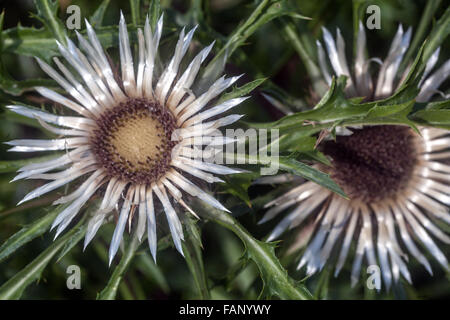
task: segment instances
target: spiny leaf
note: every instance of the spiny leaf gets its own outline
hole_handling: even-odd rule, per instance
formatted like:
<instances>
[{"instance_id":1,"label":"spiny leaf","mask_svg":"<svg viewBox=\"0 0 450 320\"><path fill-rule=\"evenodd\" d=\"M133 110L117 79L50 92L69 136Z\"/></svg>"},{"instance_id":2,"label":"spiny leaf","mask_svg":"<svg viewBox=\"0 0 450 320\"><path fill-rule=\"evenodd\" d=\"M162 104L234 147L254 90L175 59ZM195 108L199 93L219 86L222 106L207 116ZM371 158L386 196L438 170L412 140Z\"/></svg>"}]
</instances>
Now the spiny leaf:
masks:
<instances>
[{"instance_id":1,"label":"spiny leaf","mask_svg":"<svg viewBox=\"0 0 450 320\"><path fill-rule=\"evenodd\" d=\"M0 15L0 79L4 80L2 81L8 80L11 78L6 69L2 58L3 46L3 28L4 22L5 12L3 9Z\"/></svg>"},{"instance_id":2,"label":"spiny leaf","mask_svg":"<svg viewBox=\"0 0 450 320\"><path fill-rule=\"evenodd\" d=\"M248 195L248 190L253 180L254 180L261 175L257 172L251 172L249 173L244 173L228 176L224 176L223 178L226 182L223 187L224 187L225 191L239 198L246 203L249 208L252 204Z\"/></svg>"},{"instance_id":3,"label":"spiny leaf","mask_svg":"<svg viewBox=\"0 0 450 320\"><path fill-rule=\"evenodd\" d=\"M100 4L92 15L89 19L89 21L94 27L98 27L102 26L103 21L105 13L110 2L110 0L103 0L101 4Z\"/></svg>"},{"instance_id":4,"label":"spiny leaf","mask_svg":"<svg viewBox=\"0 0 450 320\"><path fill-rule=\"evenodd\" d=\"M433 28L428 39L426 48L424 50L422 62L426 63L433 53L444 41L450 33L450 5L441 17L437 22Z\"/></svg>"},{"instance_id":5,"label":"spiny leaf","mask_svg":"<svg viewBox=\"0 0 450 320\"><path fill-rule=\"evenodd\" d=\"M0 15L0 53L2 52L3 48L3 43L2 34L4 22L5 11L3 9Z\"/></svg>"},{"instance_id":6,"label":"spiny leaf","mask_svg":"<svg viewBox=\"0 0 450 320\"><path fill-rule=\"evenodd\" d=\"M38 12L38 16L40 19L51 32L58 41L65 44L66 42L65 38L66 34L65 29L60 20L57 16L58 6L58 1L44 0L35 0L34 2Z\"/></svg>"},{"instance_id":7,"label":"spiny leaf","mask_svg":"<svg viewBox=\"0 0 450 320\"><path fill-rule=\"evenodd\" d=\"M254 163L262 165L267 165L274 169L278 168L285 171L298 175L316 183L332 191L345 198L347 197L341 188L326 174L312 167L298 161L294 159L294 156L289 157L281 156L274 157L268 156L266 157L250 155L232 154L225 153L224 156L227 161L238 161L238 163Z\"/></svg>"},{"instance_id":8,"label":"spiny leaf","mask_svg":"<svg viewBox=\"0 0 450 320\"><path fill-rule=\"evenodd\" d=\"M288 1L284 0L261 0L259 3L249 16L229 37L227 42L219 51L211 62L207 66L203 74L208 75L212 74L213 69L217 69L217 62L222 60L226 57L231 56L235 50L239 47L257 30L263 25L276 18L286 15L290 15L299 18L307 18L299 14L293 12L292 8L288 5Z\"/></svg>"},{"instance_id":9,"label":"spiny leaf","mask_svg":"<svg viewBox=\"0 0 450 320\"><path fill-rule=\"evenodd\" d=\"M3 48L4 52L7 52L29 56L36 56L50 63L52 56L60 56L55 39L51 32L44 28L38 29L31 27L25 27L19 26L17 27L8 29L2 32L3 44ZM116 26L96 27L96 33L99 40L105 49L117 45L118 41L118 27ZM130 34L131 41L135 41L135 32L136 28L131 25L127 27ZM82 30L81 34L85 34L86 32Z\"/></svg>"},{"instance_id":10,"label":"spiny leaf","mask_svg":"<svg viewBox=\"0 0 450 320\"><path fill-rule=\"evenodd\" d=\"M315 147L317 138L309 136L303 136L302 134L298 134L294 132L294 133L281 136L278 141L280 151L281 150L285 150L289 152L299 152L297 153L313 151Z\"/></svg>"},{"instance_id":11,"label":"spiny leaf","mask_svg":"<svg viewBox=\"0 0 450 320\"><path fill-rule=\"evenodd\" d=\"M292 158L280 157L279 161L280 169L301 176L322 186L328 189L345 198L347 197L343 190L331 179L329 175L296 160Z\"/></svg>"},{"instance_id":12,"label":"spiny leaf","mask_svg":"<svg viewBox=\"0 0 450 320\"><path fill-rule=\"evenodd\" d=\"M210 294L208 286L208 282L204 266L202 254L202 245L200 235L200 230L196 224L196 222L190 216L186 216L186 219L184 219L186 232L186 238L182 245L185 259L199 293L199 297L202 299L210 299Z\"/></svg>"},{"instance_id":13,"label":"spiny leaf","mask_svg":"<svg viewBox=\"0 0 450 320\"><path fill-rule=\"evenodd\" d=\"M427 61L423 59L424 49L427 45L427 41L425 41L419 50L419 51L411 66L409 71L405 79L397 89L394 94L384 100L379 101L379 103L389 105L402 103L412 101L410 100L415 99L419 92L419 83L421 79L426 66Z\"/></svg>"},{"instance_id":14,"label":"spiny leaf","mask_svg":"<svg viewBox=\"0 0 450 320\"><path fill-rule=\"evenodd\" d=\"M265 289L268 295L276 296L282 299L311 299L312 297L308 290L302 284L298 284L290 278L286 271L282 266L276 256L274 250L274 244L260 241L256 239L252 236L238 223L236 219L227 213L202 203L203 204L198 206L200 211L207 217L211 219L215 222L229 229L239 237L245 246L249 259L255 262L259 270L264 283Z\"/></svg>"},{"instance_id":15,"label":"spiny leaf","mask_svg":"<svg viewBox=\"0 0 450 320\"><path fill-rule=\"evenodd\" d=\"M414 112L413 118L424 121L426 123L432 125L444 126L448 128L450 125L450 110L448 109L437 109L433 110L427 109L429 110L421 110L415 113ZM446 101L447 105L450 101Z\"/></svg>"},{"instance_id":16,"label":"spiny leaf","mask_svg":"<svg viewBox=\"0 0 450 320\"><path fill-rule=\"evenodd\" d=\"M251 92L263 83L267 78L262 78L249 82L244 85L240 87L235 87L229 92L225 94L223 94L216 104L218 105L219 104L227 100L239 97L241 97L250 93Z\"/></svg>"},{"instance_id":17,"label":"spiny leaf","mask_svg":"<svg viewBox=\"0 0 450 320\"><path fill-rule=\"evenodd\" d=\"M77 228L73 228L63 236L54 242L35 259L24 268L16 274L0 287L0 300L19 299L22 295L24 290L34 281L39 278L45 268L51 260L61 249L71 237L76 232ZM82 224L81 220L78 225Z\"/></svg>"},{"instance_id":18,"label":"spiny leaf","mask_svg":"<svg viewBox=\"0 0 450 320\"><path fill-rule=\"evenodd\" d=\"M400 88L395 95L384 100L380 100L366 103L358 103L358 99L346 99L344 91L346 78L342 76L332 82L331 87L318 104L313 109L286 116L272 123L246 123L250 126L255 128L280 129L280 135L296 133L299 137L315 133L321 130L326 129L331 130L337 126L343 126L373 124L403 124L415 128L414 124L408 117L414 104L414 100L417 93L417 81L421 74L416 64L414 64L407 80ZM421 54L420 52L415 62L419 61Z\"/></svg>"},{"instance_id":19,"label":"spiny leaf","mask_svg":"<svg viewBox=\"0 0 450 320\"><path fill-rule=\"evenodd\" d=\"M12 236L4 242L0 248L0 262L2 261L14 252L21 247L39 236L43 234L50 228L51 224L55 218L67 205L60 205L48 213L43 217L30 224L25 226L19 231Z\"/></svg>"},{"instance_id":20,"label":"spiny leaf","mask_svg":"<svg viewBox=\"0 0 450 320\"><path fill-rule=\"evenodd\" d=\"M8 29L2 32L3 44L3 51L18 54L29 56L35 56L43 59L47 61L50 61L51 56L59 55L56 42L51 32L44 28L38 29L32 27L28 27L16 26L18 27Z\"/></svg>"}]
</instances>

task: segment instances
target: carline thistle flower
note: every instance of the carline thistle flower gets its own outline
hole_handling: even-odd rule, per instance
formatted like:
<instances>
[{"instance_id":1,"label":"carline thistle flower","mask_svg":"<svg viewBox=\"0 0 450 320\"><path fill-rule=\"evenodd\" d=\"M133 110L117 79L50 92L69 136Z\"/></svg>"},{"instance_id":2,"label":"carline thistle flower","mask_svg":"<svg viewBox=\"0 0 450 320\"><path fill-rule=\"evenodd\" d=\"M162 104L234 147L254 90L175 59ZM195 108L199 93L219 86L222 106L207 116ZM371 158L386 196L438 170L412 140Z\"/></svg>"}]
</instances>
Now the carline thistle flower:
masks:
<instances>
[{"instance_id":1,"label":"carline thistle flower","mask_svg":"<svg viewBox=\"0 0 450 320\"><path fill-rule=\"evenodd\" d=\"M19 105L7 106L14 112L38 120L45 129L64 137L50 140L14 140L6 143L15 147L8 151L23 152L65 150L65 154L52 160L26 165L14 179L42 179L50 181L28 193L20 203L36 198L80 178L87 177L73 192L60 198L53 204L67 204L55 219L51 228L57 227L56 236L66 229L82 208L97 191L103 198L98 208L89 220L84 244L86 248L100 227L115 210L120 207L119 214L109 250L109 263L115 257L127 223L134 224L138 239L142 240L147 227L148 242L152 255L156 260L157 240L155 208L161 207L165 213L175 247L182 254L183 229L175 207L180 206L197 217L195 213L183 200L183 192L222 210L229 211L213 197L192 182L192 177L209 182L222 182L213 174L233 174L241 171L217 164L203 161L201 157L202 146L212 143L220 145L227 143L225 138L211 135L218 128L231 124L240 119L242 115L217 116L244 101L246 97L231 99L212 107L210 102L240 77L221 77L197 95L190 89L195 83L200 67L212 48L213 43L199 52L182 73L179 68L193 37L196 27L185 34L184 27L180 34L173 56L159 77L155 76L158 50L163 26L163 15L159 20L153 33L147 16L144 29L137 29L138 49L138 63L135 69L125 19L121 13L119 28L119 47L121 70L121 76L118 80L93 29L86 20L87 40L77 32L80 49L67 37L67 47L58 42L60 53L77 74L73 73L57 57L53 59L60 72L38 58L39 66L64 89L73 99L68 98L47 88L41 87L35 88L41 95L74 111L78 115L70 116L57 115Z\"/></svg>"},{"instance_id":2,"label":"carline thistle flower","mask_svg":"<svg viewBox=\"0 0 450 320\"><path fill-rule=\"evenodd\" d=\"M385 285L389 289L393 282L398 282L401 275L410 283L411 277L407 267L409 253L432 274L430 263L420 248L425 247L445 270L449 269L448 261L433 238L450 245L450 238L436 223L450 223L449 209L450 199L449 132L441 129L429 128L420 128L422 137L408 127L397 125L379 125L341 129L336 141L326 141L320 145L320 150L331 158L331 166L316 165L320 169L328 173L351 199L347 200L312 182L301 183L290 191L267 204L268 210L260 223L270 220L281 212L291 208L290 212L281 220L268 237L268 241L276 239L287 229L297 228L296 241L290 248L291 252L306 246L298 265L299 269L305 266L309 275L321 271L328 261L334 261L336 277L345 264L352 242L356 247L351 274L352 287L358 280L363 258L367 260L368 265L379 265ZM317 40L319 63L325 79L330 85L331 78L327 59L331 62L334 72L337 76L346 75L348 79L346 90L347 97L365 97L367 102L387 97L392 94L406 76L408 70L398 76L398 69L410 42L411 29L404 33L401 25L392 42L387 58L383 61L379 59L365 59L366 37L364 28L360 22L357 40L357 54L352 74L349 69L345 55L345 43L338 28L336 43L327 29L323 29L324 40L328 54L326 55L321 43ZM416 101L426 102L436 93L439 86L450 75L450 59L429 77L438 60L439 48L433 54L427 63ZM376 60L380 65L375 83L369 71L369 63ZM273 183L286 181L281 177L264 179Z\"/></svg>"}]
</instances>

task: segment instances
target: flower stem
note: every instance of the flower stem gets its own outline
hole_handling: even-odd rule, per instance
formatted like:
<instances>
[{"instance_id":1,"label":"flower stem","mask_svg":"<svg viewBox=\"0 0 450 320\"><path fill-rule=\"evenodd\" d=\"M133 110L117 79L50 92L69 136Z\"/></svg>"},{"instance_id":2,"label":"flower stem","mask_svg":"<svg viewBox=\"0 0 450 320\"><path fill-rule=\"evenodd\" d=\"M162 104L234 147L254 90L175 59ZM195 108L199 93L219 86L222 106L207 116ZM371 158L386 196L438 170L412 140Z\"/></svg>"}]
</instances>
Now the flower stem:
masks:
<instances>
[{"instance_id":1,"label":"flower stem","mask_svg":"<svg viewBox=\"0 0 450 320\"><path fill-rule=\"evenodd\" d=\"M255 239L234 217L227 213L211 207L202 203L202 213L216 223L221 225L235 233L244 244L249 256L257 265L265 285L264 290L267 290L270 295L275 295L283 299L307 300L312 299L312 295L304 285L297 283L289 276L276 257L272 245Z\"/></svg>"}]
</instances>

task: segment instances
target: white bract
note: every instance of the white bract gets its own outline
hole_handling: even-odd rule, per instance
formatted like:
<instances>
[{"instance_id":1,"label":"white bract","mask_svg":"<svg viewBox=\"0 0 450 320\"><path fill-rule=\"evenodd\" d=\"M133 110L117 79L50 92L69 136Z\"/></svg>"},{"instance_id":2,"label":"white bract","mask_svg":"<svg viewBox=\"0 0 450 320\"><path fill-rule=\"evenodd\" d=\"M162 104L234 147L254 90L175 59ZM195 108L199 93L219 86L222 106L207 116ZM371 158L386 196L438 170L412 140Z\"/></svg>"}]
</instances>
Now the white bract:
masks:
<instances>
[{"instance_id":1,"label":"white bract","mask_svg":"<svg viewBox=\"0 0 450 320\"><path fill-rule=\"evenodd\" d=\"M210 102L239 79L221 77L197 96L190 89L196 81L201 65L209 54L213 44L201 50L184 70L180 70L181 61L187 52L196 28L186 33L181 31L174 53L161 75L157 75L158 50L163 27L163 16L158 20L155 30L151 30L149 19L146 19L144 30L137 29L138 49L138 61L134 64L126 24L122 14L119 26L120 77L116 76L104 50L93 28L86 21L87 39L77 32L79 48L67 37L67 45L58 43L59 51L66 62L53 58L59 71L38 58L40 67L63 88L72 98L66 97L49 89L41 87L35 88L41 95L72 110L77 116L62 116L18 105L7 106L10 110L27 117L38 119L44 128L62 137L50 140L14 140L6 143L14 147L8 151L25 152L64 150L65 154L55 159L28 165L20 169L15 179L43 179L49 182L28 193L20 203L34 199L80 178L85 178L75 191L57 200L55 204L69 204L52 223L57 236L67 227L96 192L101 194L103 198L98 210L91 216L88 226L84 246L88 245L99 228L116 209L119 214L109 251L110 264L118 249L127 223L134 225L139 239L147 232L151 253L156 260L157 245L155 208L161 207L165 213L172 237L177 250L182 254L183 229L172 200L185 209L195 215L183 199L184 192L222 210L228 210L208 193L197 186L185 176L186 172L206 182L222 181L212 174L233 174L241 171L185 157L179 150L190 151L195 155L192 136L208 139L211 130L237 121L241 116L233 115L217 119L217 116L242 102L246 98L232 99L212 108ZM146 169L146 164L138 161L152 158L152 153L144 154L147 147L165 154ZM167 150L159 150L171 139L162 135L171 133L174 128L180 133ZM98 145L103 143L100 134L106 139L105 146L111 149L104 150ZM203 120L208 121L205 131L200 126ZM105 154L111 158L104 159L98 154ZM155 127L149 128L147 124L155 123ZM109 135L108 129L116 130ZM164 125L172 126L168 130Z\"/></svg>"}]
</instances>

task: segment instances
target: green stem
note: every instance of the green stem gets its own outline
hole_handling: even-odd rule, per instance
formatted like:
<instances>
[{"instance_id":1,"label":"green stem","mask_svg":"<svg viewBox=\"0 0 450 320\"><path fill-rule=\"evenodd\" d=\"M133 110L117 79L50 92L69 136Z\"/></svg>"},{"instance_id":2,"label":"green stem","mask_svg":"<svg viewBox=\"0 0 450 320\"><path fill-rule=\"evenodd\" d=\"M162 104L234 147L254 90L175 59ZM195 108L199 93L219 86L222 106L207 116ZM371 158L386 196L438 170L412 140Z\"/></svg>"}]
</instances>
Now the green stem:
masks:
<instances>
[{"instance_id":1,"label":"green stem","mask_svg":"<svg viewBox=\"0 0 450 320\"><path fill-rule=\"evenodd\" d=\"M212 60L208 66L211 65L225 54L227 53L229 57L239 45L245 41L255 30L255 28L251 28L252 25L268 4L270 0L263 0L257 7L246 21L231 35L226 43L220 50L213 60Z\"/></svg>"},{"instance_id":2,"label":"green stem","mask_svg":"<svg viewBox=\"0 0 450 320\"><path fill-rule=\"evenodd\" d=\"M132 20L132 24L136 27L139 25L140 21L139 11L140 9L140 0L130 0L130 4Z\"/></svg>"},{"instance_id":3,"label":"green stem","mask_svg":"<svg viewBox=\"0 0 450 320\"><path fill-rule=\"evenodd\" d=\"M119 286L128 268L131 263L138 248L140 243L137 237L136 233L134 233L127 249L123 255L119 263L115 269L107 285L101 292L97 298L99 300L115 300Z\"/></svg>"},{"instance_id":4,"label":"green stem","mask_svg":"<svg viewBox=\"0 0 450 320\"><path fill-rule=\"evenodd\" d=\"M205 270L203 261L201 244L200 235L200 231L193 220L188 218L184 219L187 231L185 241L182 243L183 247L183 252L189 269L193 277L195 285L196 285L199 293L200 299L211 299L211 297L208 286L208 282Z\"/></svg>"},{"instance_id":5,"label":"green stem","mask_svg":"<svg viewBox=\"0 0 450 320\"><path fill-rule=\"evenodd\" d=\"M324 81L320 70L313 59L308 52L297 31L294 24L286 18L281 18L280 28L286 37L293 46L302 60L309 75L311 79L315 91L320 97L327 91L328 87Z\"/></svg>"},{"instance_id":6,"label":"green stem","mask_svg":"<svg viewBox=\"0 0 450 320\"><path fill-rule=\"evenodd\" d=\"M273 294L278 296L282 299L289 299L304 300L313 299L307 288L300 284L294 283L294 280L289 277L287 273L283 268L273 252L273 247L267 243L262 242L254 238L246 229L242 227L236 219L227 213L203 204L202 205L204 215L219 224L230 230L236 234L244 244L251 258L257 265L268 290Z\"/></svg>"},{"instance_id":7,"label":"green stem","mask_svg":"<svg viewBox=\"0 0 450 320\"><path fill-rule=\"evenodd\" d=\"M203 261L200 246L196 245L190 240L189 243L185 242L183 244L183 250L188 267L194 279L194 282L196 286L201 299L204 300L211 299L210 293L208 288L206 275L204 269Z\"/></svg>"},{"instance_id":8,"label":"green stem","mask_svg":"<svg viewBox=\"0 0 450 320\"><path fill-rule=\"evenodd\" d=\"M434 14L438 8L442 0L428 0L423 13L418 27L416 31L410 46L407 51L400 67L400 72L405 69L407 65L413 56L415 50L419 47L425 36L426 31L433 18Z\"/></svg>"},{"instance_id":9,"label":"green stem","mask_svg":"<svg viewBox=\"0 0 450 320\"><path fill-rule=\"evenodd\" d=\"M422 61L423 67L421 68L425 68L425 64L437 48L440 46L450 33L450 7L448 7L444 13L436 23L433 28L428 38L428 41L423 51Z\"/></svg>"}]
</instances>

